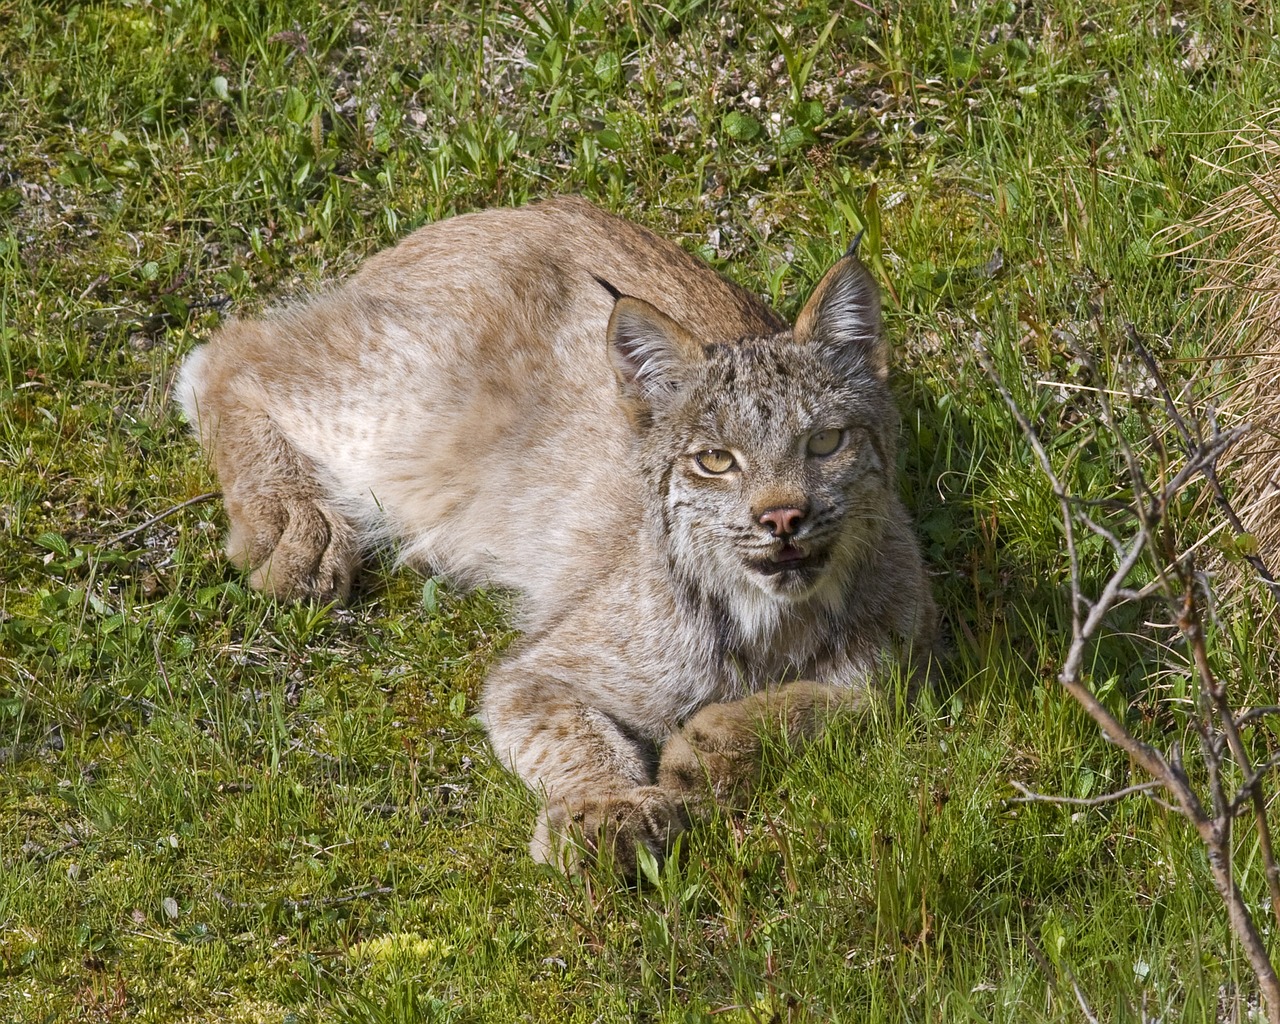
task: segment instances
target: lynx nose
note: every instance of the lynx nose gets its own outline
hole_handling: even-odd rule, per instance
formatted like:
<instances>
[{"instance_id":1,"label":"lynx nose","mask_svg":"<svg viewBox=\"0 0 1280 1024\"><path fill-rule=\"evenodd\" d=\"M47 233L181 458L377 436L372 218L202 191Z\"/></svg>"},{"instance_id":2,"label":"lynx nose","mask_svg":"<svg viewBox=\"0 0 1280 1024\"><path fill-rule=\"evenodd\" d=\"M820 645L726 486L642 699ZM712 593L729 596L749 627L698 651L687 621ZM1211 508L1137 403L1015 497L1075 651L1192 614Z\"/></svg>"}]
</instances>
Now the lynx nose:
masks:
<instances>
[{"instance_id":1,"label":"lynx nose","mask_svg":"<svg viewBox=\"0 0 1280 1024\"><path fill-rule=\"evenodd\" d=\"M795 533L806 516L806 509L790 507L781 507L767 510L760 515L758 520L762 525L767 526L774 537L787 537Z\"/></svg>"}]
</instances>

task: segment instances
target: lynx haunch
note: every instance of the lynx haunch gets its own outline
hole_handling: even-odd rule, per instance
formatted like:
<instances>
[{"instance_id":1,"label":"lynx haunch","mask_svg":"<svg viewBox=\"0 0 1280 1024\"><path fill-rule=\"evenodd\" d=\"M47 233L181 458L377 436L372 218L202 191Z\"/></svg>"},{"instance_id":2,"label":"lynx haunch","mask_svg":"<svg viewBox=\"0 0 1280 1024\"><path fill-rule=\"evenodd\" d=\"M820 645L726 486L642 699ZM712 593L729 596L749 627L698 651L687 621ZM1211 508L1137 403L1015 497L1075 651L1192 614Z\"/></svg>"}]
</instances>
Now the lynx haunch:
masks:
<instances>
[{"instance_id":1,"label":"lynx haunch","mask_svg":"<svg viewBox=\"0 0 1280 1024\"><path fill-rule=\"evenodd\" d=\"M706 796L735 799L753 779L763 726L799 739L815 734L829 708L865 693L886 670L919 673L934 646L936 616L921 559L895 485L896 411L889 391L877 286L857 259L846 255L822 278L791 329L762 302L670 243L579 198L461 216L421 228L332 290L254 320L230 322L188 358L177 393L220 477L230 527L227 551L256 587L283 598L343 599L364 551L395 543L404 561L469 585L515 590L524 636L488 674L481 711L495 753L545 800L531 845L535 856L567 867L604 854L633 871L638 843L661 857Z\"/></svg>"}]
</instances>

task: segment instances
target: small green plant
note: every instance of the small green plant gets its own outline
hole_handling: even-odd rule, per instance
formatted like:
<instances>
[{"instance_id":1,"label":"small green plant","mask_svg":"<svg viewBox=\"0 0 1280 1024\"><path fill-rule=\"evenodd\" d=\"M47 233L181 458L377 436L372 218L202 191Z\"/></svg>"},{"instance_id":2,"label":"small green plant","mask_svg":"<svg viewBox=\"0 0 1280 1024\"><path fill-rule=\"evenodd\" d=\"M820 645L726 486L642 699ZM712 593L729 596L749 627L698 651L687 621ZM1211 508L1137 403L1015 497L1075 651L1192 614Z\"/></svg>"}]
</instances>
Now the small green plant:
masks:
<instances>
[{"instance_id":1,"label":"small green plant","mask_svg":"<svg viewBox=\"0 0 1280 1024\"><path fill-rule=\"evenodd\" d=\"M797 46L793 39L794 33L792 26L780 27L778 22L765 16L765 23L770 31L784 59L790 85L790 99L795 109L805 102L806 90L816 61L837 23L844 15L842 11L836 11L830 17L808 50Z\"/></svg>"}]
</instances>

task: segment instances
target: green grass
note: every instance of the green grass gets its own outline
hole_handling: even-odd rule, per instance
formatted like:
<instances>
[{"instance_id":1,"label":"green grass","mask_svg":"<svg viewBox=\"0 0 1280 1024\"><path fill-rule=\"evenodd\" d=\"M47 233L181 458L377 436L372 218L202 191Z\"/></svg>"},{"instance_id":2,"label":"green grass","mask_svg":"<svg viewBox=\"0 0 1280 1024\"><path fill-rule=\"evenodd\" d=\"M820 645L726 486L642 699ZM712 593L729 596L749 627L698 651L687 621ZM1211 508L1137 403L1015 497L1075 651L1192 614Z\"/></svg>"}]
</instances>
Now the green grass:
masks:
<instances>
[{"instance_id":1,"label":"green grass","mask_svg":"<svg viewBox=\"0 0 1280 1024\"><path fill-rule=\"evenodd\" d=\"M1070 624L1057 504L973 354L979 336L1085 496L1116 496L1116 446L1075 393L1036 382L1085 383L1070 339L1109 353L1119 380L1124 323L1142 330L1172 369L1202 352L1196 261L1169 258L1178 229L1237 179L1218 160L1230 130L1280 102L1280 27L1270 6L1102 4L901 2L876 9L834 2L389 4L333 0L184 0L59 6L0 0L0 1019L22 1021L1052 1021L1081 1019L1071 978L1101 1019L1215 1021L1257 1006L1250 974L1231 938L1191 830L1143 797L1084 811L1008 803L1013 778L1042 791L1085 797L1135 781L1126 761L1052 683ZM174 366L223 317L319 285L419 224L457 212L572 190L680 239L790 314L857 230L886 290L903 410L903 478L954 638L955 658L939 695L866 723L842 723L818 746L777 763L754 810L688 835L683 858L638 894L559 878L527 859L532 800L493 764L472 715L484 668L510 638L501 602L374 566L347 612L278 606L247 590L219 556L220 506L198 502L119 542L116 536L216 485L167 398ZM1186 659L1147 608L1134 610L1097 649L1094 679L1110 704L1153 742L1186 741ZM1260 593L1225 604L1213 627L1212 656L1245 700L1274 688L1275 615ZM1266 925L1259 861L1242 828L1236 872ZM1135 438L1148 428L1138 401L1120 411ZM1191 538L1208 523L1198 503L1178 525ZM1101 549L1085 552L1094 577L1109 567Z\"/></svg>"}]
</instances>

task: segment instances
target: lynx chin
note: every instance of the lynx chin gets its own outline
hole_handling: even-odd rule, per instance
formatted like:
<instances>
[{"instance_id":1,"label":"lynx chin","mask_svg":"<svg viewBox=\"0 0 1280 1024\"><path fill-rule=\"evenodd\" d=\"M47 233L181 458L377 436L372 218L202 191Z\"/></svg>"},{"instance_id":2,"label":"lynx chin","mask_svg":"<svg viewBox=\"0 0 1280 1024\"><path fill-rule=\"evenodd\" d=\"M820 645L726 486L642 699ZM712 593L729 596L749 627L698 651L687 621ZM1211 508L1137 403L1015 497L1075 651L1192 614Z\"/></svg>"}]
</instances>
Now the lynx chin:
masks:
<instances>
[{"instance_id":1,"label":"lynx chin","mask_svg":"<svg viewBox=\"0 0 1280 1024\"><path fill-rule=\"evenodd\" d=\"M606 857L631 874L640 844L661 859L701 807L742 798L754 779L763 729L798 741L817 733L833 708L859 702L887 672L920 678L935 646L936 615L921 557L895 485L896 410L890 393L877 285L851 254L823 276L791 329L762 302L668 241L575 197L462 216L424 227L371 260L342 285L254 320L229 322L186 360L176 392L218 474L230 523L226 552L257 588L281 598L343 600L364 552L397 544L403 561L466 585L514 590L524 636L489 673L481 715L496 755L544 799L532 842L533 856L572 869Z\"/></svg>"}]
</instances>

